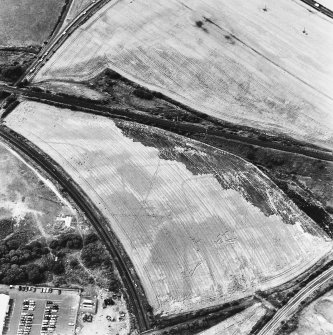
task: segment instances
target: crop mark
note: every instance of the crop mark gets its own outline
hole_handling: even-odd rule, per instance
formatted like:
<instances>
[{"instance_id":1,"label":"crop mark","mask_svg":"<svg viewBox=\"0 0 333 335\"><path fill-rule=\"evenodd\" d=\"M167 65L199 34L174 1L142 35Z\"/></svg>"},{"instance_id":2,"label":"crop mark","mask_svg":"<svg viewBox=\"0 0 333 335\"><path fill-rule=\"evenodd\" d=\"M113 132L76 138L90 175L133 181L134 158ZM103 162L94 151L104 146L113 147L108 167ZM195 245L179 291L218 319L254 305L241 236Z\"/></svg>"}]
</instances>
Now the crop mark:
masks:
<instances>
[{"instance_id":1,"label":"crop mark","mask_svg":"<svg viewBox=\"0 0 333 335\"><path fill-rule=\"evenodd\" d=\"M310 84L306 81L301 78L283 67L253 47L239 38L231 32L217 24L212 20L204 16L204 20L215 26L224 32L228 32L229 36L241 43L241 44L269 62L273 65L289 75L301 82L315 91L320 94L333 101L333 98L325 93L319 90L314 86Z\"/></svg>"}]
</instances>

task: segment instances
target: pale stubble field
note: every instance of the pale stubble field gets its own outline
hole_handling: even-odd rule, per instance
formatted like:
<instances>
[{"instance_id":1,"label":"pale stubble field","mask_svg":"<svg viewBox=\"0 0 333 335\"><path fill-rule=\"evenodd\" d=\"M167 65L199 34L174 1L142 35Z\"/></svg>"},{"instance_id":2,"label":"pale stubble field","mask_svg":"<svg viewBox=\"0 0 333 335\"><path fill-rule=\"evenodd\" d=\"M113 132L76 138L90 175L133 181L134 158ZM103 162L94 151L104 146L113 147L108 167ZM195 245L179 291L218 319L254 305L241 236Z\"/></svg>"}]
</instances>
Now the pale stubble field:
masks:
<instances>
[{"instance_id":1,"label":"pale stubble field","mask_svg":"<svg viewBox=\"0 0 333 335\"><path fill-rule=\"evenodd\" d=\"M185 3L177 0L165 1L128 0L110 2L73 33L35 77L35 83L54 80L83 81L91 79L106 68L111 68L128 78L153 90L159 91L200 111L228 121L290 136L333 149L332 89L333 85L333 68L331 58L333 47L333 22L313 9L311 13L302 2L285 0L277 1L222 1L212 0L206 1L192 0ZM263 12L264 4L268 10Z\"/></svg>"},{"instance_id":2,"label":"pale stubble field","mask_svg":"<svg viewBox=\"0 0 333 335\"><path fill-rule=\"evenodd\" d=\"M84 191L104 215L132 261L155 313L170 315L216 305L252 294L257 290L279 285L299 275L331 250L332 243L309 218L302 213L267 177L251 164L233 155L167 132L129 122L118 121L32 102L23 102L6 118L6 124L32 142L56 161Z\"/></svg>"}]
</instances>

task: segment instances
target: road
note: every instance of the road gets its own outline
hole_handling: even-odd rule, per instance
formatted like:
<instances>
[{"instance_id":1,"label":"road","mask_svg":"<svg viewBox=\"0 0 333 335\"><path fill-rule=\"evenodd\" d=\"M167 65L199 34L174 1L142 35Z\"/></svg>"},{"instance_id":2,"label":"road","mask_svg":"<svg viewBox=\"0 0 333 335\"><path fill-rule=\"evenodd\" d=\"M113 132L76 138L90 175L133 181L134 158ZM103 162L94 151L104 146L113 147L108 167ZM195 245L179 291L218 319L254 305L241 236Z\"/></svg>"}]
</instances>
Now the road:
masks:
<instances>
[{"instance_id":1,"label":"road","mask_svg":"<svg viewBox=\"0 0 333 335\"><path fill-rule=\"evenodd\" d=\"M59 20L54 28L54 29L51 34L51 39L55 36L56 36L59 31L61 28L65 20L70 8L71 7L74 0L68 0L65 5L65 9L66 10L62 11L60 18L59 16Z\"/></svg>"},{"instance_id":2,"label":"road","mask_svg":"<svg viewBox=\"0 0 333 335\"><path fill-rule=\"evenodd\" d=\"M317 277L309 283L302 289L292 298L291 298L287 304L283 306L265 326L261 329L257 335L270 335L274 334L274 331L280 326L282 321L287 319L293 315L296 311L302 301L303 301L307 298L316 290L321 286L331 279L333 279L333 268L330 268Z\"/></svg>"},{"instance_id":3,"label":"road","mask_svg":"<svg viewBox=\"0 0 333 335\"><path fill-rule=\"evenodd\" d=\"M59 36L57 33L61 28L61 24L58 24L54 33L50 41L40 52L38 57L34 63L27 69L26 74L21 77L16 83L17 84L25 79L31 81L41 67L43 66L44 62L48 60L47 56L49 56L57 50L68 37L71 33L75 31L86 19L101 8L107 3L113 0L95 0L92 4L85 8L85 10L78 15L65 29ZM313 0L299 0L302 2L315 9L328 17L333 18L333 12L329 9L325 7ZM63 22L68 11L70 7L72 0L70 2L67 6L65 13L63 14L60 22ZM115 0L116 3L120 0Z\"/></svg>"},{"instance_id":4,"label":"road","mask_svg":"<svg viewBox=\"0 0 333 335\"><path fill-rule=\"evenodd\" d=\"M39 69L43 66L44 62L48 60L48 57L58 49L70 35L72 33L90 16L96 12L111 0L96 0L87 7L86 7L84 11L79 14L76 18L71 21L62 33L58 35L54 35L46 46L42 49L37 58L30 66L27 70L25 75L20 78L16 83L17 84L25 79L29 81L35 76Z\"/></svg>"},{"instance_id":5,"label":"road","mask_svg":"<svg viewBox=\"0 0 333 335\"><path fill-rule=\"evenodd\" d=\"M320 4L313 0L300 0L304 3L313 8L317 10L323 14L331 18L333 18L333 12L329 9ZM319 2L321 1L319 0L318 0Z\"/></svg>"},{"instance_id":6,"label":"road","mask_svg":"<svg viewBox=\"0 0 333 335\"><path fill-rule=\"evenodd\" d=\"M4 126L0 126L0 136L12 146L16 150L25 154L35 163L60 184L86 216L92 224L100 237L108 249L119 272L125 288L129 297L138 325L140 331L144 331L150 329L150 324L142 300L146 298L140 295L139 291L144 292L140 285L139 281L135 278L128 264L129 258L121 248L121 244L117 239L114 233L110 230L110 226L96 207L90 201L81 188L75 183L66 174L61 167L44 154L40 153L31 145L29 141Z\"/></svg>"}]
</instances>

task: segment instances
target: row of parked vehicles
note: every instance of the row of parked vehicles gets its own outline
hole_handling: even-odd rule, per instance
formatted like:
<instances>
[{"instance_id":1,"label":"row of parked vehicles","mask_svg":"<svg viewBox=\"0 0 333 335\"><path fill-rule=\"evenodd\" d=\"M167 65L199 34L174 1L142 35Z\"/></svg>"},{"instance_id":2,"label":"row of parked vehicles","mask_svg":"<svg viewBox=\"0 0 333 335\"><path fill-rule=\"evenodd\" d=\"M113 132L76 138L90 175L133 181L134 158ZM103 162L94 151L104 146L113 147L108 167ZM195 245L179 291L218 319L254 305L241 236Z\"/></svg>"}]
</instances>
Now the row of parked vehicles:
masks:
<instances>
[{"instance_id":1,"label":"row of parked vehicles","mask_svg":"<svg viewBox=\"0 0 333 335\"><path fill-rule=\"evenodd\" d=\"M29 291L36 292L36 287L28 286L23 286L19 285L18 290L21 291Z\"/></svg>"},{"instance_id":2,"label":"row of parked vehicles","mask_svg":"<svg viewBox=\"0 0 333 335\"><path fill-rule=\"evenodd\" d=\"M55 330L58 317L57 312L58 314L59 307L56 303L55 305L52 301L47 301L43 318L41 330L41 335L46 335L51 333Z\"/></svg>"},{"instance_id":3,"label":"row of parked vehicles","mask_svg":"<svg viewBox=\"0 0 333 335\"><path fill-rule=\"evenodd\" d=\"M21 308L25 311L34 311L35 309L35 301L33 300L24 300L23 303L23 308Z\"/></svg>"},{"instance_id":4,"label":"row of parked vehicles","mask_svg":"<svg viewBox=\"0 0 333 335\"><path fill-rule=\"evenodd\" d=\"M41 293L52 293L53 291L53 289L51 288L41 288Z\"/></svg>"},{"instance_id":5,"label":"row of parked vehicles","mask_svg":"<svg viewBox=\"0 0 333 335\"><path fill-rule=\"evenodd\" d=\"M35 301L33 300L24 300L23 303L22 310L20 318L19 326L18 328L17 335L29 335L32 327L32 324L34 316L32 312L34 311L35 307Z\"/></svg>"},{"instance_id":6,"label":"row of parked vehicles","mask_svg":"<svg viewBox=\"0 0 333 335\"><path fill-rule=\"evenodd\" d=\"M18 288L19 291L23 291L29 292L27 291L36 292L37 288L33 286L25 286L19 285ZM41 293L52 293L54 289L46 287L42 287L41 289ZM61 294L61 291L62 290L58 289L56 290L58 294ZM15 287L14 285L10 285L10 289L14 289Z\"/></svg>"}]
</instances>

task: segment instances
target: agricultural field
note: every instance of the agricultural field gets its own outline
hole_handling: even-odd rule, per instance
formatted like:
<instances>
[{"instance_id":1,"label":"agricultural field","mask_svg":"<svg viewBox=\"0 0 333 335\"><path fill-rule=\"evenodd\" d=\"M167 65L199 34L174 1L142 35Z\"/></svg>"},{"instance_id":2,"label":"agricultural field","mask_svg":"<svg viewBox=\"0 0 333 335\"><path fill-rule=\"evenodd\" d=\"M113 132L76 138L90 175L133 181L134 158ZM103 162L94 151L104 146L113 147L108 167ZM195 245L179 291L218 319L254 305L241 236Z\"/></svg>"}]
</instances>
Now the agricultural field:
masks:
<instances>
[{"instance_id":1,"label":"agricultural field","mask_svg":"<svg viewBox=\"0 0 333 335\"><path fill-rule=\"evenodd\" d=\"M254 166L234 155L171 133L142 125L58 108L39 103L24 101L5 120L6 125L25 137L56 161L82 189L106 218L130 258L141 281L149 303L153 308L155 314L172 315L217 305L250 295L257 291L277 286L298 276L331 251L332 242L311 219L298 209L272 181Z\"/></svg>"},{"instance_id":2,"label":"agricultural field","mask_svg":"<svg viewBox=\"0 0 333 335\"><path fill-rule=\"evenodd\" d=\"M329 292L313 302L303 310L299 317L297 329L289 335L322 335L331 334L333 331L333 291Z\"/></svg>"},{"instance_id":3,"label":"agricultural field","mask_svg":"<svg viewBox=\"0 0 333 335\"><path fill-rule=\"evenodd\" d=\"M34 79L35 83L53 80L80 82L90 80L107 68L111 68L131 80L170 97L204 113L238 124L255 127L265 131L286 135L331 149L333 148L333 128L331 88L333 84L333 69L331 59L333 26L329 19L316 11L309 11L300 1L242 1L212 0L206 1L192 0L185 3L178 0L146 2L142 0L133 1L128 0L109 3L73 33L42 68Z\"/></svg>"},{"instance_id":4,"label":"agricultural field","mask_svg":"<svg viewBox=\"0 0 333 335\"><path fill-rule=\"evenodd\" d=\"M0 8L0 47L17 47L40 46L49 36L53 30L57 22L62 10L62 8L65 4L65 0L18 0L14 1L10 0L2 0Z\"/></svg>"},{"instance_id":5,"label":"agricultural field","mask_svg":"<svg viewBox=\"0 0 333 335\"><path fill-rule=\"evenodd\" d=\"M0 283L7 284L45 284L60 287L83 287L86 291L89 286L92 290L98 290L102 288L117 293L120 287L117 274L112 270L114 269L110 255L95 233L91 225L77 209L59 193L55 185L49 180L44 177L21 157L0 141L0 268ZM122 308L126 311L126 305L122 302ZM54 262L57 255L58 261Z\"/></svg>"},{"instance_id":6,"label":"agricultural field","mask_svg":"<svg viewBox=\"0 0 333 335\"><path fill-rule=\"evenodd\" d=\"M250 334L251 330L256 323L264 316L266 312L265 308L263 308L261 304L257 303L232 317L229 318L213 327L212 327L205 331L199 333L199 335L236 335L234 334L241 335L246 335Z\"/></svg>"}]
</instances>

